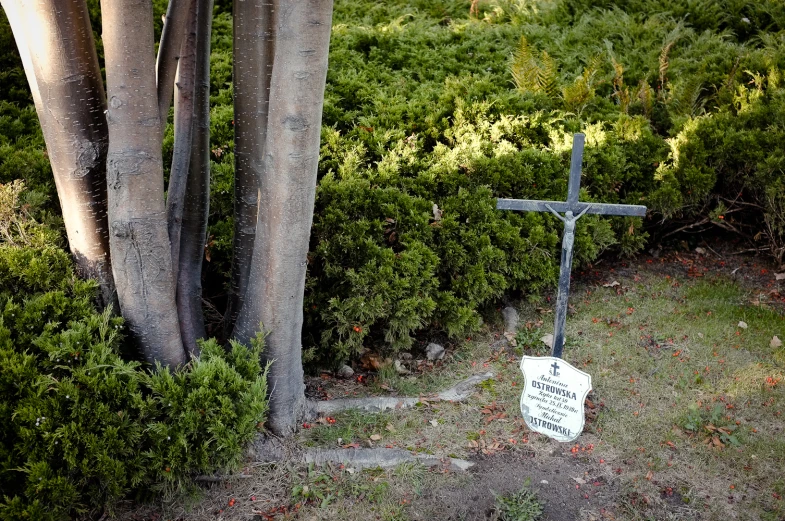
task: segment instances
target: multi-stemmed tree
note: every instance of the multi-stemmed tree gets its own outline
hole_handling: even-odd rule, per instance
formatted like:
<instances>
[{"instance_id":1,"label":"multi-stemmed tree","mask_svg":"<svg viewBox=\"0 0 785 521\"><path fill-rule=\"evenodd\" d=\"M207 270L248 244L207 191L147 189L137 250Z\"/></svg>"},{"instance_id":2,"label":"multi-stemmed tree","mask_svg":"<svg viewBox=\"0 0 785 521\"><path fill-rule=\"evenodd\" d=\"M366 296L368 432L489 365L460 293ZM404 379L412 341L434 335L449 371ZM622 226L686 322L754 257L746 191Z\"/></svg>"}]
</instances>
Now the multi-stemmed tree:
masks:
<instances>
[{"instance_id":1,"label":"multi-stemmed tree","mask_svg":"<svg viewBox=\"0 0 785 521\"><path fill-rule=\"evenodd\" d=\"M12 27L42 127L61 204L69 245L81 274L99 280L103 305L116 302L146 361L178 366L198 352L196 340L206 335L201 305L201 276L209 201L209 67L212 0L170 0L156 60L152 0L100 0L107 83L104 87L85 0L0 0ZM315 192L321 120L332 13L332 0L234 0L235 200L235 228L232 291L226 316L227 333L246 343L263 327L267 333L265 357L273 362L270 372L270 429L279 434L292 433L305 404L301 352L302 303ZM168 189L164 191L162 137L173 99L175 144Z\"/></svg>"}]
</instances>

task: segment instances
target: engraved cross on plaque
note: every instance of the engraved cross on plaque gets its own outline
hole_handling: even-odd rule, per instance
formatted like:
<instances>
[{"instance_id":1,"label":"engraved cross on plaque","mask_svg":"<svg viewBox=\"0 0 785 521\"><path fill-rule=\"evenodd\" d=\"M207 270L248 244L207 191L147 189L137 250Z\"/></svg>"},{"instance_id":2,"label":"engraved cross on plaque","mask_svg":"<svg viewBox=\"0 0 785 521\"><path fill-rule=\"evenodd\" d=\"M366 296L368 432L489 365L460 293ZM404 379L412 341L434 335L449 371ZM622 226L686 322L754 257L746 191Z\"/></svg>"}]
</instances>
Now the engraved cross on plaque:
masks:
<instances>
[{"instance_id":1,"label":"engraved cross on plaque","mask_svg":"<svg viewBox=\"0 0 785 521\"><path fill-rule=\"evenodd\" d=\"M585 214L633 216L643 217L646 213L646 207L641 205L607 204L578 202L585 135L579 133L574 135L567 198L567 202L509 199L497 199L497 209L501 210L551 212L564 223L560 270L555 316L554 335L552 350L552 356L561 358L564 342L564 330L567 313L575 227L576 221Z\"/></svg>"}]
</instances>

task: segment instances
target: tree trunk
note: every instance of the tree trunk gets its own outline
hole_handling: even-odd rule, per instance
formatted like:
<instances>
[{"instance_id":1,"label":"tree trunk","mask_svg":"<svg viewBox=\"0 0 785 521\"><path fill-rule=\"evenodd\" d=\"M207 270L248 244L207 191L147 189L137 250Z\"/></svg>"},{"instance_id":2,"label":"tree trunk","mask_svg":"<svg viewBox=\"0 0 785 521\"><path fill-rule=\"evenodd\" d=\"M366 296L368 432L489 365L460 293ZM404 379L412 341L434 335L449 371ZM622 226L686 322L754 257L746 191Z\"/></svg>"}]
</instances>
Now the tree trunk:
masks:
<instances>
[{"instance_id":1,"label":"tree trunk","mask_svg":"<svg viewBox=\"0 0 785 521\"><path fill-rule=\"evenodd\" d=\"M178 64L181 57L181 52L184 48L182 44L185 38L188 27L189 14L192 9L193 0L169 0L163 26L156 64L156 71L157 93L162 131L166 128L169 110L172 100L174 83L179 68Z\"/></svg>"},{"instance_id":2,"label":"tree trunk","mask_svg":"<svg viewBox=\"0 0 785 521\"><path fill-rule=\"evenodd\" d=\"M332 0L277 0L274 4L275 44L265 156L253 257L245 301L238 318L234 335L241 342L249 342L261 325L270 332L266 340L265 359L274 361L269 373L270 403L269 426L274 433L284 435L293 432L305 405L301 345L301 333L303 317L303 297L318 164L321 120L331 26Z\"/></svg>"},{"instance_id":3,"label":"tree trunk","mask_svg":"<svg viewBox=\"0 0 785 521\"><path fill-rule=\"evenodd\" d=\"M156 92L152 5L150 0L102 0L103 41L105 50L108 105L109 146L107 164L108 208L112 261L121 311L145 358L151 362L158 361L169 366L183 364L186 360L179 328L171 257L164 202L160 114Z\"/></svg>"},{"instance_id":4,"label":"tree trunk","mask_svg":"<svg viewBox=\"0 0 785 521\"><path fill-rule=\"evenodd\" d=\"M31 56L29 46L27 42L28 37L32 37L28 32L26 25L25 9L20 4L21 0L0 0L0 4L5 12L17 46L34 103L39 119L41 118L42 112L40 93L38 88Z\"/></svg>"},{"instance_id":5,"label":"tree trunk","mask_svg":"<svg viewBox=\"0 0 785 521\"><path fill-rule=\"evenodd\" d=\"M68 241L80 275L98 280L101 290L101 306L114 302L114 285L109 254L109 242L106 212L106 190L105 165L108 135L105 113L106 100L85 0L38 0L30 2L2 0L17 40L41 124L62 210Z\"/></svg>"},{"instance_id":6,"label":"tree trunk","mask_svg":"<svg viewBox=\"0 0 785 521\"><path fill-rule=\"evenodd\" d=\"M197 48L196 50L198 1L192 0L190 5L189 18L186 25L187 34L182 44L175 85L176 91L174 110L174 147L167 193L167 222L174 275L174 279L178 281L180 250L180 242L183 214L193 141L195 81Z\"/></svg>"},{"instance_id":7,"label":"tree trunk","mask_svg":"<svg viewBox=\"0 0 785 521\"><path fill-rule=\"evenodd\" d=\"M233 68L235 177L234 200L234 232L230 295L224 321L227 336L231 332L242 305L247 288L256 230L259 183L261 179L267 130L270 81L272 70L274 46L272 0L233 0Z\"/></svg>"},{"instance_id":8,"label":"tree trunk","mask_svg":"<svg viewBox=\"0 0 785 521\"><path fill-rule=\"evenodd\" d=\"M183 212L177 284L177 302L180 320L180 328L185 348L190 353L198 353L197 340L206 336L202 303L202 268L209 210L210 180L210 63L213 0L198 0L194 113L194 136Z\"/></svg>"}]
</instances>

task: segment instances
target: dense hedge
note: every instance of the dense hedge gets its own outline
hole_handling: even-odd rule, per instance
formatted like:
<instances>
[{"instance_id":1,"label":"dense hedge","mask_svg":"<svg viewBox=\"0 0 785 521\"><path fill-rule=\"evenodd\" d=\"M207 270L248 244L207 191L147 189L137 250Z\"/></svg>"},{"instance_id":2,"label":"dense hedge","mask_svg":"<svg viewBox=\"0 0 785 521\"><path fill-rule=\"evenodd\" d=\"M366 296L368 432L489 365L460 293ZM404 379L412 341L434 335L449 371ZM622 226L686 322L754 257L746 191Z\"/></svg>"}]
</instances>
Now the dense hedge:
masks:
<instances>
[{"instance_id":1,"label":"dense hedge","mask_svg":"<svg viewBox=\"0 0 785 521\"><path fill-rule=\"evenodd\" d=\"M201 357L175 373L158 367L151 371L121 357L123 320L95 310L96 282L77 279L69 253L51 244L52 232L33 219L35 194L25 196L17 185L0 185L0 201L4 210L0 215L0 519L60 520L76 514L110 510L116 501L134 492L171 492L185 487L193 476L240 464L244 445L256 434L266 413L266 379L259 360L261 339L250 348L234 344L228 351L212 340L202 344Z\"/></svg>"},{"instance_id":2,"label":"dense hedge","mask_svg":"<svg viewBox=\"0 0 785 521\"><path fill-rule=\"evenodd\" d=\"M472 330L479 322L477 310L511 290L535 291L555 282L561 224L548 215L498 212L493 209L495 197L565 198L571 133L587 132L582 200L647 204L653 212L650 220L590 217L578 222L576 249L578 263L590 262L606 249L630 255L645 245L650 233L661 236L686 224L703 223L697 230L733 228L783 254L783 142L775 114L781 114L781 72L785 67L785 10L780 2L687 2L676 0L610 2L597 8L594 3L566 0L550 3L480 2L480 15L469 19L467 2L338 3L330 56L317 204L307 294L306 323L313 354L347 357L369 342L405 349L418 329L433 326L455 336ZM434 219L434 204L441 210L441 222ZM731 199L739 213L728 214Z\"/></svg>"},{"instance_id":3,"label":"dense hedge","mask_svg":"<svg viewBox=\"0 0 785 521\"><path fill-rule=\"evenodd\" d=\"M511 290L536 291L555 282L561 226L552 216L494 211L495 197L564 198L572 133L583 130L588 135L582 199L647 204L652 211L649 220L585 216L578 224L576 250L578 262L588 263L604 251L631 255L651 240L698 222L690 231L727 230L741 234L782 262L785 249L781 125L771 123L781 119L785 59L785 4L777 0L634 0L480 1L478 15L469 16L469 0L338 1L336 5L323 121L321 161L307 285L304 342L308 357L342 361L369 344L393 350L410 347L414 333L427 328L458 336L477 328L480 310ZM205 286L208 300L222 308L231 256L232 198L231 16L228 2L216 4L212 61L212 197ZM37 191L54 195L32 109L4 104L0 111L0 181L8 181L21 171ZM93 23L99 22L96 0L91 0ZM165 141L165 154L171 154L171 131ZM155 0L158 13L166 2Z\"/></svg>"}]
</instances>

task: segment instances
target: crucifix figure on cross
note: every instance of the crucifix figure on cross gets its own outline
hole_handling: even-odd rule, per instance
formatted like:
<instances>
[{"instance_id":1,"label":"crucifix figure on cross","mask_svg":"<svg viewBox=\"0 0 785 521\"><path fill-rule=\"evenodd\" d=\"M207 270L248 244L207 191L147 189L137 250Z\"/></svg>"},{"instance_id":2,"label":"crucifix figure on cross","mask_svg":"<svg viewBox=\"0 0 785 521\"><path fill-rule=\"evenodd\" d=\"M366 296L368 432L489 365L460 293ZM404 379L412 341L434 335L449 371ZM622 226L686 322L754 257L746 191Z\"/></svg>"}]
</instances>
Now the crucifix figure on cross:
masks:
<instances>
[{"instance_id":1,"label":"crucifix figure on cross","mask_svg":"<svg viewBox=\"0 0 785 521\"><path fill-rule=\"evenodd\" d=\"M579 132L574 137L568 186L567 201L548 201L509 199L497 199L497 210L534 211L552 213L564 223L559 281L555 314L555 320L552 350L552 356L561 358L564 344L564 330L568 307L568 300L576 221L585 214L632 216L642 217L646 215L646 207L641 205L587 203L579 201L580 183L585 135Z\"/></svg>"}]
</instances>

